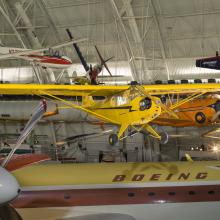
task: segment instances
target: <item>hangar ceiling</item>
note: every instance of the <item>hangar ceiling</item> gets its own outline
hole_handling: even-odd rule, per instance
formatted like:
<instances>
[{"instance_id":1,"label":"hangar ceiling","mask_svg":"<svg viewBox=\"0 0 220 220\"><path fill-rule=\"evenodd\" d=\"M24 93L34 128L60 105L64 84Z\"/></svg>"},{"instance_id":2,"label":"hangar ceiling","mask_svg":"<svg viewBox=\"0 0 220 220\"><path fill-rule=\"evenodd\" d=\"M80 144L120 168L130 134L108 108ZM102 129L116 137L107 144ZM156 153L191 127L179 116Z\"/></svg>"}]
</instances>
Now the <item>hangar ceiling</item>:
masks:
<instances>
[{"instance_id":1,"label":"hangar ceiling","mask_svg":"<svg viewBox=\"0 0 220 220\"><path fill-rule=\"evenodd\" d=\"M1 44L6 46L34 48L45 47L68 39L65 29L69 27L75 38L88 38L88 41L81 44L80 47L88 62L97 62L98 58L93 46L98 45L104 57L108 57L115 56L111 66L114 67L120 66L120 61L124 61L130 69L134 79L144 83L152 82L156 80L202 78L220 78L220 72L195 68L195 58L214 55L216 50L219 50L220 29L218 22L220 15L220 2L217 0L187 0L183 1L169 0L102 0L39 0L35 1L31 0L0 0L0 36ZM0 61L1 67L27 65L24 61L18 60ZM79 63L78 58L71 47L63 49L63 53L71 57L74 63Z\"/></svg>"}]
</instances>

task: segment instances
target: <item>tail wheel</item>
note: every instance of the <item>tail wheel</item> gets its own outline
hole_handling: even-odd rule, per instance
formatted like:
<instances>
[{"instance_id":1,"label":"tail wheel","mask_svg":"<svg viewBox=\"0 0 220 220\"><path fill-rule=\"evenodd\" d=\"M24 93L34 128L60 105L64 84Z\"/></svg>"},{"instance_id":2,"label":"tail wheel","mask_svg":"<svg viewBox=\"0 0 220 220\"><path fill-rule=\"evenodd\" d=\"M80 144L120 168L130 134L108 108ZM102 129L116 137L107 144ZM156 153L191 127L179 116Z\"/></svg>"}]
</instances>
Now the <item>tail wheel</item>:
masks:
<instances>
[{"instance_id":1,"label":"tail wheel","mask_svg":"<svg viewBox=\"0 0 220 220\"><path fill-rule=\"evenodd\" d=\"M118 142L118 136L116 134L113 134L109 135L109 143L112 147L113 146Z\"/></svg>"},{"instance_id":2,"label":"tail wheel","mask_svg":"<svg viewBox=\"0 0 220 220\"><path fill-rule=\"evenodd\" d=\"M205 114L201 112L197 112L195 116L195 121L200 124L202 124L206 121L206 117Z\"/></svg>"}]
</instances>

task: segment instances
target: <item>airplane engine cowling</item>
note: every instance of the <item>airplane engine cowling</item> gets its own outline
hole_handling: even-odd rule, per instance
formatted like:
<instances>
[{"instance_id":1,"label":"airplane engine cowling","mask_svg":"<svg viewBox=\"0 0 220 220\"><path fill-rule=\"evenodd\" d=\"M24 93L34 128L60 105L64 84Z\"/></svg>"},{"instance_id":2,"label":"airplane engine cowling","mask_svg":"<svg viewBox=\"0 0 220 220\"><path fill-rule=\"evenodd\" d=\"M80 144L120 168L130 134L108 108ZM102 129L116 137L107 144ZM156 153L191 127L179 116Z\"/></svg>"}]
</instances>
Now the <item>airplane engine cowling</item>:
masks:
<instances>
[{"instance_id":1,"label":"airplane engine cowling","mask_svg":"<svg viewBox=\"0 0 220 220\"><path fill-rule=\"evenodd\" d=\"M1 206L8 203L17 197L20 191L20 188L18 183L14 176L11 174L6 170L4 168L0 167L0 206Z\"/></svg>"}]
</instances>

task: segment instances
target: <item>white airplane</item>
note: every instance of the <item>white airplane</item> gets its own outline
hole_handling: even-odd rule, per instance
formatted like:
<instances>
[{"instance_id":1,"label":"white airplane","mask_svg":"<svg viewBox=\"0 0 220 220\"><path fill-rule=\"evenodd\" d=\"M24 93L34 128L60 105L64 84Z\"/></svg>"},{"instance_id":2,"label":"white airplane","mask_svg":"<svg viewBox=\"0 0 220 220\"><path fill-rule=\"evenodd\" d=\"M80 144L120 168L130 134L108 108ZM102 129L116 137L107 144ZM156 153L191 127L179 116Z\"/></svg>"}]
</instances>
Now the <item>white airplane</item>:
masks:
<instances>
[{"instance_id":1,"label":"white airplane","mask_svg":"<svg viewBox=\"0 0 220 220\"><path fill-rule=\"evenodd\" d=\"M18 48L6 47L0 46L0 60L4 59L15 58L23 59L31 62L44 68L48 68L65 69L71 66L72 62L70 58L66 56L60 55L59 51L55 50L55 51L53 50L62 47L67 46L71 44L86 41L86 39L78 39L76 40L72 40L61 43L47 47L49 48L31 49Z\"/></svg>"}]
</instances>

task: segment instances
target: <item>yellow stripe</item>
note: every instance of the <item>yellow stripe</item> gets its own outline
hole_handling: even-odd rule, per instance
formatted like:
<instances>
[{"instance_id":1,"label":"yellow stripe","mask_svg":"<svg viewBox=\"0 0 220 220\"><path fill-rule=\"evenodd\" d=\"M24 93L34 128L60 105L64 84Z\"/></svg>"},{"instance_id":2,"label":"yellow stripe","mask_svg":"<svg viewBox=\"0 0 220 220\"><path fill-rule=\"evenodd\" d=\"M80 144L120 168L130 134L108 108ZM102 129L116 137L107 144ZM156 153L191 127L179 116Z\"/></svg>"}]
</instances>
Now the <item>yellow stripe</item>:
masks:
<instances>
[{"instance_id":1,"label":"yellow stripe","mask_svg":"<svg viewBox=\"0 0 220 220\"><path fill-rule=\"evenodd\" d=\"M211 166L220 166L220 162L178 162L176 163L123 163L89 164L53 164L35 165L23 168L13 172L13 173L18 180L21 186L45 186L68 185L93 184L110 184L114 183L113 180L116 175L125 175L126 177L122 183L131 183L134 175L141 174L145 175L143 179L140 183L152 182L151 178L153 174L160 174L159 180L153 181L158 182L176 182L180 181L184 182L191 181L196 181L196 175L200 172L207 172L208 174L207 178L198 181L216 181L220 180L220 170L208 168ZM186 180L178 180L178 178L181 173L190 174L189 178ZM170 180L165 180L169 174L174 174Z\"/></svg>"}]
</instances>

